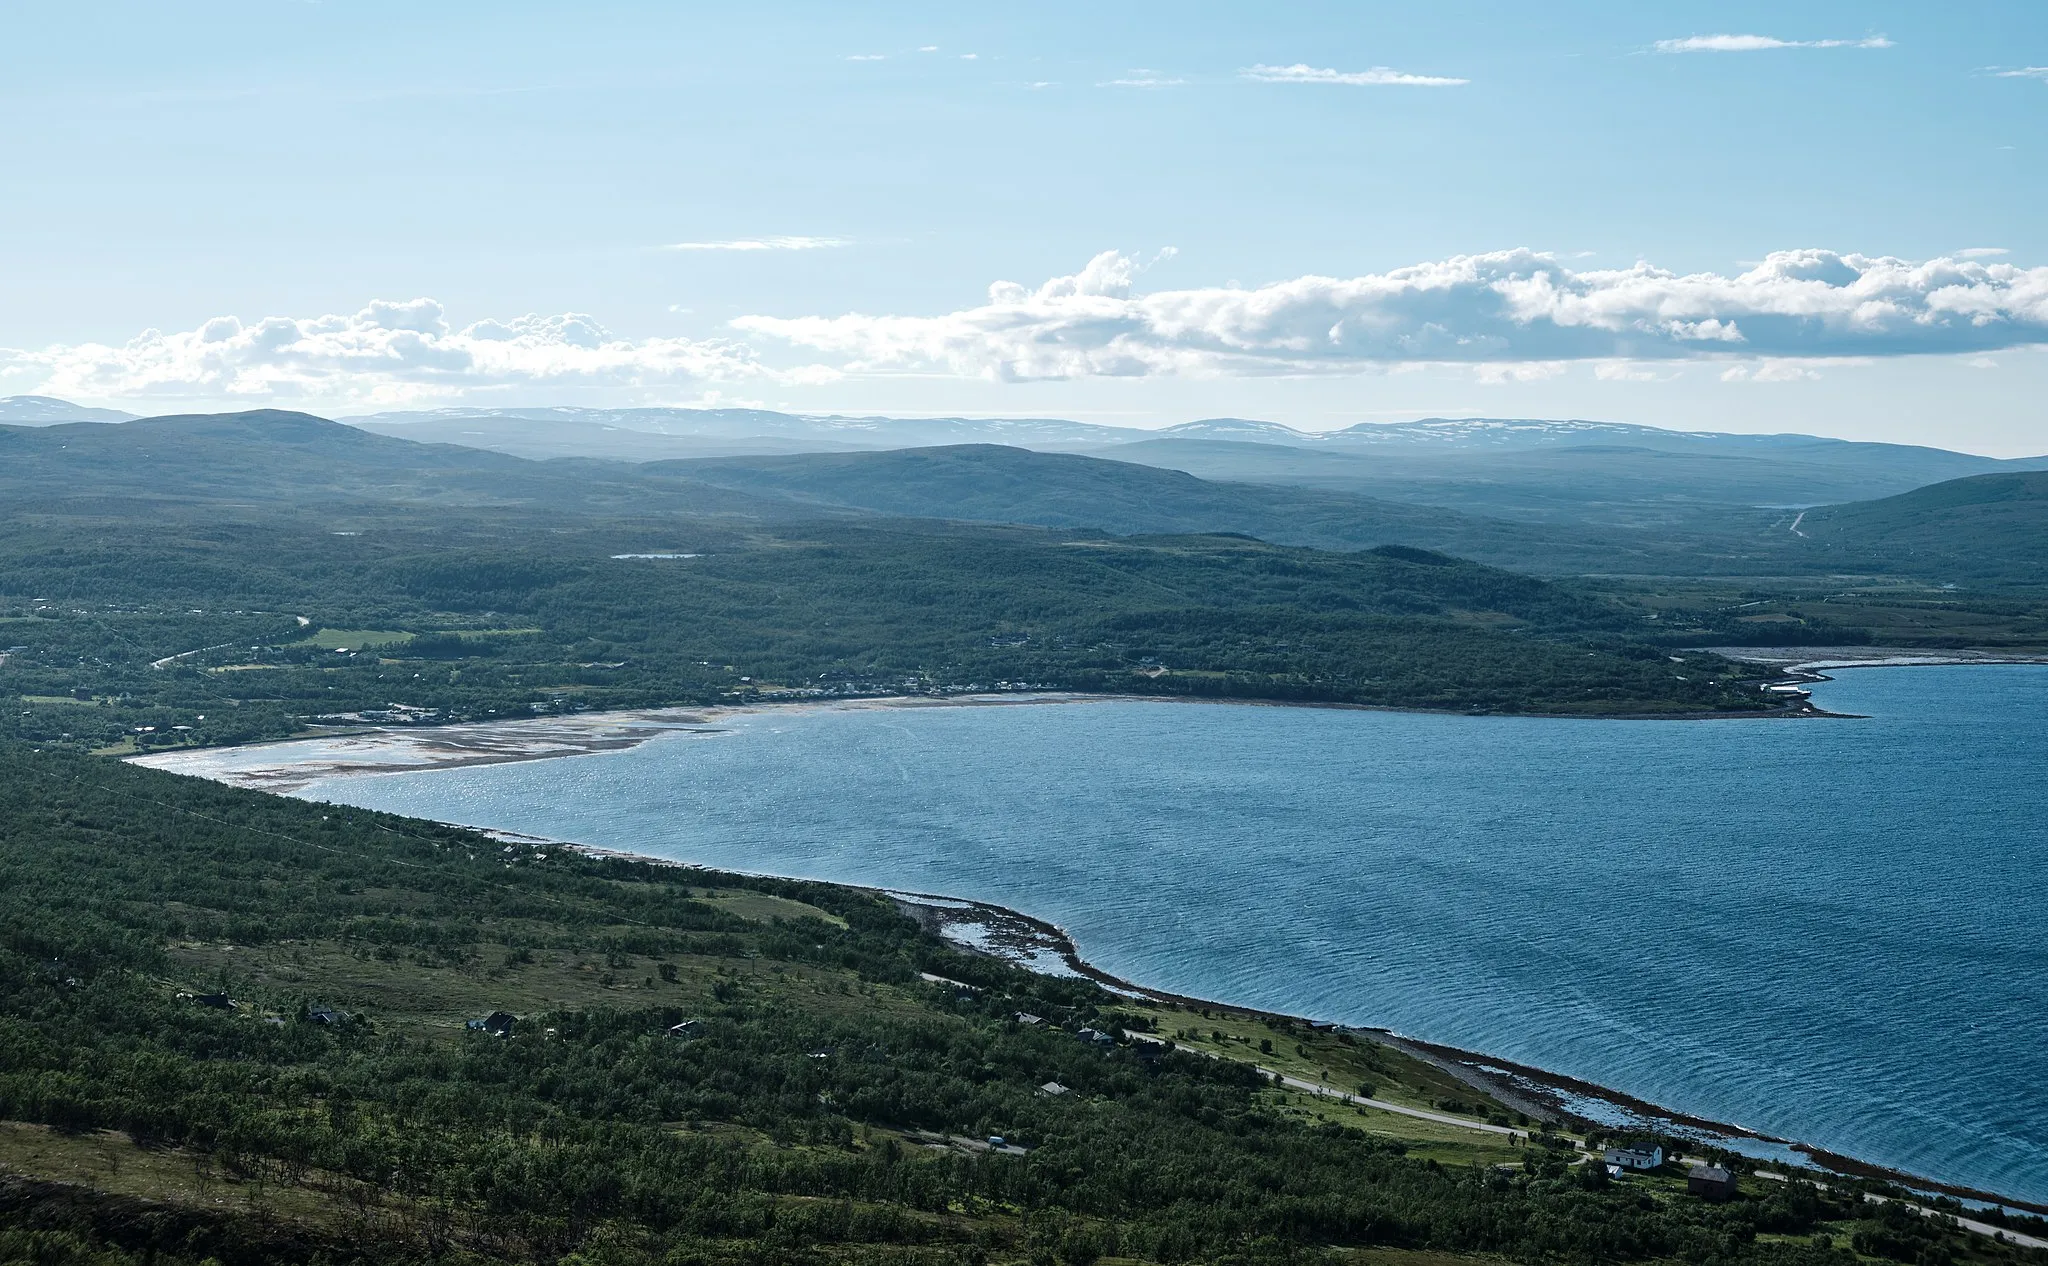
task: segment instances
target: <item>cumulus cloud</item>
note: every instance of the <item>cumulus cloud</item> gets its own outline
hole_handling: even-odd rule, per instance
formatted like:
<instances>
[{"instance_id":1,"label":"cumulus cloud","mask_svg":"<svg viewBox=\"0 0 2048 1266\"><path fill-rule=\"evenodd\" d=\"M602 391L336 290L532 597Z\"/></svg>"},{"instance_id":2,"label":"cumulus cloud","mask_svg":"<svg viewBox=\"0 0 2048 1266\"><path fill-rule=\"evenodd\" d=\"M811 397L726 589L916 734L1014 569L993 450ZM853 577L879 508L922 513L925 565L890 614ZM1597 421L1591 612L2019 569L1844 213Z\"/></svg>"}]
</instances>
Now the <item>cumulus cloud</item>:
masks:
<instances>
[{"instance_id":1,"label":"cumulus cloud","mask_svg":"<svg viewBox=\"0 0 2048 1266\"><path fill-rule=\"evenodd\" d=\"M1255 65L1239 72L1242 77L1259 82L1355 86L1402 86L1443 87L1467 85L1471 80L1463 78L1423 75L1398 71L1385 67L1375 67L1364 71L1346 72L1298 63L1290 66Z\"/></svg>"},{"instance_id":2,"label":"cumulus cloud","mask_svg":"<svg viewBox=\"0 0 2048 1266\"><path fill-rule=\"evenodd\" d=\"M679 251L714 251L737 252L793 251L835 248L850 245L849 239L825 236L797 236L785 235L702 241L688 241L669 244L664 249Z\"/></svg>"},{"instance_id":3,"label":"cumulus cloud","mask_svg":"<svg viewBox=\"0 0 2048 1266\"><path fill-rule=\"evenodd\" d=\"M2023 269L1993 260L1947 257L1918 262L1813 249L1776 252L1741 274L1678 273L1641 263L1625 269L1575 270L1548 254L1519 249L1458 257L1352 278L1306 276L1252 288L1233 286L1136 293L1137 262L1118 251L1102 252L1078 272L1031 286L997 281L983 304L938 316L748 316L733 322L739 330L840 357L854 370L918 366L1009 380L1183 374L1208 376L1348 372L1403 364L1458 363L1481 366L1693 360L1797 361L1930 353L1974 353L2048 341L2048 268Z\"/></svg>"},{"instance_id":4,"label":"cumulus cloud","mask_svg":"<svg viewBox=\"0 0 2048 1266\"><path fill-rule=\"evenodd\" d=\"M1841 48L1880 49L1894 47L1894 42L1881 35L1854 39L1788 40L1754 34L1718 34L1659 40L1654 46L1659 53L1742 52L1798 48L1815 49Z\"/></svg>"},{"instance_id":5,"label":"cumulus cloud","mask_svg":"<svg viewBox=\"0 0 2048 1266\"><path fill-rule=\"evenodd\" d=\"M38 391L68 397L134 399L157 397L393 401L458 396L478 388L539 385L626 388L816 375L816 370L777 375L761 366L748 348L728 340L620 339L587 314L567 314L480 321L459 329L449 326L441 303L423 298L402 302L378 301L353 314L301 318L271 317L247 324L232 316L215 317L188 331L148 330L120 346L93 343L55 346L37 351L0 351L6 373L38 381Z\"/></svg>"}]
</instances>

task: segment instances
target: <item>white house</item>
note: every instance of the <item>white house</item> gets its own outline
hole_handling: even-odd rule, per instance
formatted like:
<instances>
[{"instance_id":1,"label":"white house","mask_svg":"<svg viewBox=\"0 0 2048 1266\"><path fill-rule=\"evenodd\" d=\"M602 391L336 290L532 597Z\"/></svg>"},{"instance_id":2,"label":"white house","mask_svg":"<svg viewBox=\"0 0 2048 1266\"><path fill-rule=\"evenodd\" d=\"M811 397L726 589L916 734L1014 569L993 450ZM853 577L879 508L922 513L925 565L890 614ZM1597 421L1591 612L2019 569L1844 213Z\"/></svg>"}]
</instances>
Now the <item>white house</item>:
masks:
<instances>
[{"instance_id":1,"label":"white house","mask_svg":"<svg viewBox=\"0 0 2048 1266\"><path fill-rule=\"evenodd\" d=\"M1609 1167L1623 1170L1644 1171L1654 1170L1663 1164L1665 1158L1661 1146L1652 1145L1646 1148L1610 1146L1605 1149L1604 1160Z\"/></svg>"}]
</instances>

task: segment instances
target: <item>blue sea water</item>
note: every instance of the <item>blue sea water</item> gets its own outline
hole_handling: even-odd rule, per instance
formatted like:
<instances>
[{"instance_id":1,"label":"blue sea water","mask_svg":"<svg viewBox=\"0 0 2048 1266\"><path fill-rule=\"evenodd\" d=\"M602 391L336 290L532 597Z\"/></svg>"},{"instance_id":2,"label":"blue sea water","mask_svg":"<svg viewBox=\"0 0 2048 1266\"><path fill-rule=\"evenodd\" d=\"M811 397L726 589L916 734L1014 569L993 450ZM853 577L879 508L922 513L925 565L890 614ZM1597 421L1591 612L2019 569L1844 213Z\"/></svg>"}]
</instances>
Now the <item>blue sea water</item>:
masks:
<instances>
[{"instance_id":1,"label":"blue sea water","mask_svg":"<svg viewBox=\"0 0 2048 1266\"><path fill-rule=\"evenodd\" d=\"M735 718L719 736L677 735L595 756L319 782L307 796L742 869L944 893L1000 903L1058 922L1103 969L1162 989L1412 1034L1577 1076L1668 1106L2021 1199L2048 1199L2048 667L1856 669L1817 690L1823 707L1867 715L1857 720L1662 722L1495 718L1135 701L1029 706L771 712Z\"/></svg>"}]
</instances>

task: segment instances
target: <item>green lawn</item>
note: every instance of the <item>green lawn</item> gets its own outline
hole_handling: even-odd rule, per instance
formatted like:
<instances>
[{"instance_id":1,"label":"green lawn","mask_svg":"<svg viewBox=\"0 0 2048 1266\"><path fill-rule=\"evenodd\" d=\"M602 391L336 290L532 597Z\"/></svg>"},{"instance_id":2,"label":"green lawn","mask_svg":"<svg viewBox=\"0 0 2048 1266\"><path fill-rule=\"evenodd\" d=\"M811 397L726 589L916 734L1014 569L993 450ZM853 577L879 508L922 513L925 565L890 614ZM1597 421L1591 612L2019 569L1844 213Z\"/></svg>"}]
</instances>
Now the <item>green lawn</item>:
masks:
<instances>
[{"instance_id":1,"label":"green lawn","mask_svg":"<svg viewBox=\"0 0 2048 1266\"><path fill-rule=\"evenodd\" d=\"M295 645L317 647L330 650L347 649L360 649L383 646L401 645L411 641L415 634L401 631L323 628Z\"/></svg>"}]
</instances>

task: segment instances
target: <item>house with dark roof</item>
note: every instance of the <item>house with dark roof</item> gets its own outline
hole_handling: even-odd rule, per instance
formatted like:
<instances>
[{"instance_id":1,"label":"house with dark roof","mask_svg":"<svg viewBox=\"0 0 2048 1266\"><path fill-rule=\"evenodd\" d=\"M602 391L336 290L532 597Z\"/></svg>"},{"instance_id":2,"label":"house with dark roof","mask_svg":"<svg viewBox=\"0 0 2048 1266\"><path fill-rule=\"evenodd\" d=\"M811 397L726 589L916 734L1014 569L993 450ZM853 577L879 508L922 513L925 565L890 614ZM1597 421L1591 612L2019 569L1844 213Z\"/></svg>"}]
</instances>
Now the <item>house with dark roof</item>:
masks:
<instances>
[{"instance_id":1,"label":"house with dark roof","mask_svg":"<svg viewBox=\"0 0 2048 1266\"><path fill-rule=\"evenodd\" d=\"M466 1026L470 1031L481 1031L497 1037L505 1037L511 1034L517 1022L516 1017L507 1012L497 1011L482 1019L471 1019Z\"/></svg>"},{"instance_id":2,"label":"house with dark roof","mask_svg":"<svg viewBox=\"0 0 2048 1266\"><path fill-rule=\"evenodd\" d=\"M1724 1167L1698 1164L1690 1169L1688 1175L1688 1190L1690 1194L1711 1201L1725 1201L1733 1198L1739 1193L1736 1176Z\"/></svg>"}]
</instances>

